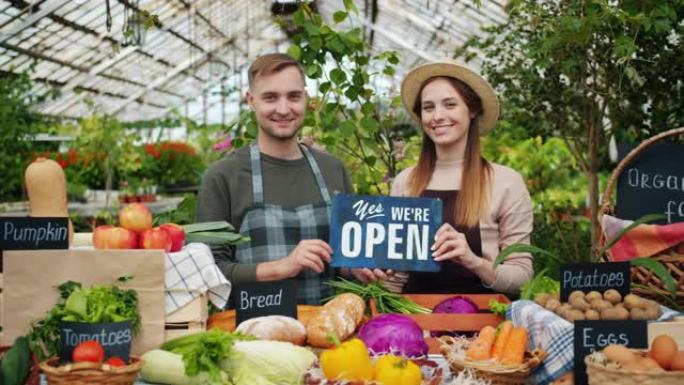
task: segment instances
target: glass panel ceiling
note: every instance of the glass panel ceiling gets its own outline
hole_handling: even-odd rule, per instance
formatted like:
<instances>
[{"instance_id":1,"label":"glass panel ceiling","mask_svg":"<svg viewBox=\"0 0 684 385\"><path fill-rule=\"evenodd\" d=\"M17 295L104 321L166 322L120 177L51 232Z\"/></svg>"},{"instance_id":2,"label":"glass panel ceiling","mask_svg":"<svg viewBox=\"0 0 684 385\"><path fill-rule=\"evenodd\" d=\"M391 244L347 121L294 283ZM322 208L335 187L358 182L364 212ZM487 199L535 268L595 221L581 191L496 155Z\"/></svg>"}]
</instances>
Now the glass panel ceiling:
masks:
<instances>
[{"instance_id":1,"label":"glass panel ceiling","mask_svg":"<svg viewBox=\"0 0 684 385\"><path fill-rule=\"evenodd\" d=\"M35 92L47 93L51 87L61 88L60 97L40 105L39 112L55 116L80 117L89 112L84 100L89 99L102 111L113 114L123 121L164 117L174 108L214 122L237 115L239 101L245 84L245 68L258 54L286 50L290 43L271 13L272 0L110 0L112 28L107 30L106 2L102 0L0 0L0 74L24 71L35 65L30 75L37 82ZM402 60L393 81L395 88L407 69L425 60L450 56L471 34L478 34L482 25L503 22L506 18L501 1L475 0L355 0L360 13L342 25L364 28L370 48L375 51L394 50L399 52ZM158 16L161 27L147 30L142 45L124 45L124 22L135 14L138 9ZM343 8L342 0L316 0L317 9L329 22L334 12ZM221 86L234 91L221 100ZM370 14L374 2L377 14Z\"/></svg>"}]
</instances>

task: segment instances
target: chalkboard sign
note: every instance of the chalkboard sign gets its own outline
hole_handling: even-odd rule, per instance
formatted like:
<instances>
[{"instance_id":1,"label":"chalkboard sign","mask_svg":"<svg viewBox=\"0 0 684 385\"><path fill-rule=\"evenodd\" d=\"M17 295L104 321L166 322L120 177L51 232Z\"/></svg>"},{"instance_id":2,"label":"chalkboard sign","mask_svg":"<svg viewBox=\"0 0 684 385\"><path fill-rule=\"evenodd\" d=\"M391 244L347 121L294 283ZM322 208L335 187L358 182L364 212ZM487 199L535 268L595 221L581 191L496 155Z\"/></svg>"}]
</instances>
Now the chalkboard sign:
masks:
<instances>
[{"instance_id":1,"label":"chalkboard sign","mask_svg":"<svg viewBox=\"0 0 684 385\"><path fill-rule=\"evenodd\" d=\"M630 262L609 262L607 263L571 264L566 264L561 266L561 300L566 302L570 293L577 290L587 293L591 291L597 291L602 293L609 289L616 289L623 297L630 292L631 279L630 266Z\"/></svg>"},{"instance_id":2,"label":"chalkboard sign","mask_svg":"<svg viewBox=\"0 0 684 385\"><path fill-rule=\"evenodd\" d=\"M684 166L684 145L671 143L657 143L646 148L626 167L619 177L617 187L617 196L616 215L622 219L635 220L647 214L664 214L665 218L654 223L666 224L684 221ZM621 144L618 148L618 156L622 159L636 146L628 144Z\"/></svg>"},{"instance_id":3,"label":"chalkboard sign","mask_svg":"<svg viewBox=\"0 0 684 385\"><path fill-rule=\"evenodd\" d=\"M60 324L60 333L59 356L62 362L71 362L72 352L82 342L94 340L100 343L104 350L106 359L110 357L117 356L128 362L133 337L131 323L127 321L112 323L94 323L72 322L62 321Z\"/></svg>"},{"instance_id":4,"label":"chalkboard sign","mask_svg":"<svg viewBox=\"0 0 684 385\"><path fill-rule=\"evenodd\" d=\"M248 319L264 316L273 315L280 315L297 318L297 282L293 280L284 280L280 281L261 282L244 284L237 286L233 293L233 299L235 304L236 314L236 326Z\"/></svg>"},{"instance_id":5,"label":"chalkboard sign","mask_svg":"<svg viewBox=\"0 0 684 385\"><path fill-rule=\"evenodd\" d=\"M611 344L618 344L637 349L644 349L648 347L647 325L646 321L628 320L622 320L618 321L575 321L574 326L574 377L575 385L588 385L586 370L585 357L595 351L599 351Z\"/></svg>"},{"instance_id":6,"label":"chalkboard sign","mask_svg":"<svg viewBox=\"0 0 684 385\"><path fill-rule=\"evenodd\" d=\"M26 250L49 249L68 249L68 218L36 217L4 217L0 219L0 250Z\"/></svg>"},{"instance_id":7,"label":"chalkboard sign","mask_svg":"<svg viewBox=\"0 0 684 385\"><path fill-rule=\"evenodd\" d=\"M442 203L439 199L349 195L338 195L333 200L330 230L330 242L333 252L331 266L335 267L392 269L400 271L440 271L441 265L433 259L431 250L436 232L442 224Z\"/></svg>"}]
</instances>

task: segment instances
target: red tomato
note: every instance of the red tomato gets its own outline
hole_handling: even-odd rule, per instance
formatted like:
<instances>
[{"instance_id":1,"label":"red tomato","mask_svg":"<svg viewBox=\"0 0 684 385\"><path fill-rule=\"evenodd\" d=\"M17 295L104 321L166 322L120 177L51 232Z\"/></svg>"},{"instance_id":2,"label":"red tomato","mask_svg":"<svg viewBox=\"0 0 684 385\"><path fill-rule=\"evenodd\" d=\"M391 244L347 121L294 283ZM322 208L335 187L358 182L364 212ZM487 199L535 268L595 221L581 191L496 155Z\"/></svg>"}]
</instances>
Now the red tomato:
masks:
<instances>
[{"instance_id":1,"label":"red tomato","mask_svg":"<svg viewBox=\"0 0 684 385\"><path fill-rule=\"evenodd\" d=\"M72 362L88 362L103 363L105 354L103 348L98 341L91 340L83 342L76 346L72 353Z\"/></svg>"},{"instance_id":2,"label":"red tomato","mask_svg":"<svg viewBox=\"0 0 684 385\"><path fill-rule=\"evenodd\" d=\"M121 367L126 366L126 365L125 361L121 358L117 356L113 356L109 358L104 362L104 363L109 365L113 367Z\"/></svg>"}]
</instances>

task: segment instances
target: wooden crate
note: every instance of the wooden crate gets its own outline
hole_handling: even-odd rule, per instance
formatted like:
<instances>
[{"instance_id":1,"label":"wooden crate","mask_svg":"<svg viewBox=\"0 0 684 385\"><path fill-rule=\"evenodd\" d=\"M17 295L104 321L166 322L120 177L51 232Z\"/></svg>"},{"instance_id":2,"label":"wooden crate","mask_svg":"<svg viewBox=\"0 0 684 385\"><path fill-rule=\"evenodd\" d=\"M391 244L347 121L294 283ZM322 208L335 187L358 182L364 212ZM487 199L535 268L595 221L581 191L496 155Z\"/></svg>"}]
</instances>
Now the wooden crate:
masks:
<instances>
[{"instance_id":1,"label":"wooden crate","mask_svg":"<svg viewBox=\"0 0 684 385\"><path fill-rule=\"evenodd\" d=\"M208 300L207 293L200 293L200 295L189 303L170 314L166 315L165 320L164 341L186 335L205 331L207 327L208 311Z\"/></svg>"},{"instance_id":2,"label":"wooden crate","mask_svg":"<svg viewBox=\"0 0 684 385\"><path fill-rule=\"evenodd\" d=\"M475 314L402 314L412 319L419 325L424 332L429 348L429 354L439 354L439 344L436 338L430 337L430 332L437 331L445 331L465 333L472 333L480 331L485 326L496 326L505 320L504 317L491 313L489 303L492 300L507 304L511 302L505 295L499 294L403 294L403 296L422 306L432 309L443 300L456 296L462 296L470 299L477 305L479 312ZM372 316L379 315L375 301L371 299L370 305Z\"/></svg>"}]
</instances>

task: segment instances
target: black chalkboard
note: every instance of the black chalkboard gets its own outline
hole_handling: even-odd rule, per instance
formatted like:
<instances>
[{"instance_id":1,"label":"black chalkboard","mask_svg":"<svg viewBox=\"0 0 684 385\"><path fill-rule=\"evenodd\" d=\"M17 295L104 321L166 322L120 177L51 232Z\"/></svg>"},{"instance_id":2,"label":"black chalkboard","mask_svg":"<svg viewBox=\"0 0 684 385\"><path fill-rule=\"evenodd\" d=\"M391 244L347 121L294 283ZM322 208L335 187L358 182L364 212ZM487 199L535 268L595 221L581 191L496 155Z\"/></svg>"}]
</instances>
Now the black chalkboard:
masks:
<instances>
[{"instance_id":1,"label":"black chalkboard","mask_svg":"<svg viewBox=\"0 0 684 385\"><path fill-rule=\"evenodd\" d=\"M600 351L606 346L612 344L618 344L637 349L644 349L648 347L647 325L646 321L628 320L622 320L618 321L576 321L574 325L574 377L575 385L587 385L588 383L586 370L585 357L595 351Z\"/></svg>"},{"instance_id":2,"label":"black chalkboard","mask_svg":"<svg viewBox=\"0 0 684 385\"><path fill-rule=\"evenodd\" d=\"M623 296L629 294L631 282L630 262L609 262L607 263L567 264L561 266L561 300L566 302L570 293L577 290L587 293L594 290L602 293L609 289L615 289Z\"/></svg>"},{"instance_id":3,"label":"black chalkboard","mask_svg":"<svg viewBox=\"0 0 684 385\"><path fill-rule=\"evenodd\" d=\"M666 224L684 221L684 145L671 143L656 143L646 148L624 169L618 180L616 214L619 218L634 220L648 214L664 214L665 218L654 223ZM635 145L631 144L620 144L618 148L619 159L623 159Z\"/></svg>"},{"instance_id":4,"label":"black chalkboard","mask_svg":"<svg viewBox=\"0 0 684 385\"><path fill-rule=\"evenodd\" d=\"M68 218L30 217L2 217L0 220L0 250L26 250L49 249L68 249Z\"/></svg>"},{"instance_id":5,"label":"black chalkboard","mask_svg":"<svg viewBox=\"0 0 684 385\"><path fill-rule=\"evenodd\" d=\"M280 315L297 318L297 282L292 280L251 283L238 285L233 292L233 296L236 312L236 326L248 319L264 316L273 315Z\"/></svg>"},{"instance_id":6,"label":"black chalkboard","mask_svg":"<svg viewBox=\"0 0 684 385\"><path fill-rule=\"evenodd\" d=\"M80 343L85 341L94 340L98 341L105 351L105 359L110 357L117 356L128 362L129 358L133 334L132 333L131 323L127 321L111 323L95 323L73 322L62 321L60 324L60 336L59 355L62 362L71 362L72 353L75 347Z\"/></svg>"}]
</instances>

